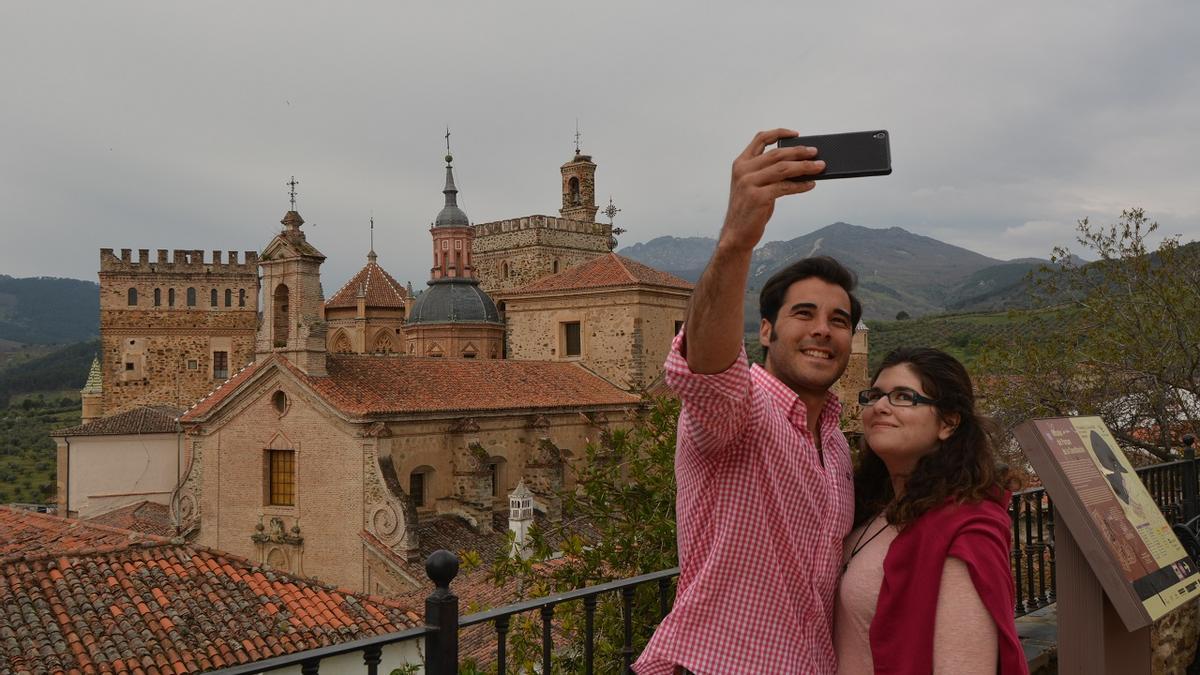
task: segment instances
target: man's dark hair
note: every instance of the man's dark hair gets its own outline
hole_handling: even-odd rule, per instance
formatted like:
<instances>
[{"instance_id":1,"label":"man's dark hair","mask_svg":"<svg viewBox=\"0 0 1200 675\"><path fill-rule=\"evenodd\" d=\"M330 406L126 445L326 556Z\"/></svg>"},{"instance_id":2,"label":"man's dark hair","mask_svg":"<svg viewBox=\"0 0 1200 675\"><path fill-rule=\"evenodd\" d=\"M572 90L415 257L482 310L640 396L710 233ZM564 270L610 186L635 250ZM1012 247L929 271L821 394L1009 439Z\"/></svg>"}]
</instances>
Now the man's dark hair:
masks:
<instances>
[{"instance_id":1,"label":"man's dark hair","mask_svg":"<svg viewBox=\"0 0 1200 675\"><path fill-rule=\"evenodd\" d=\"M802 259L786 267L772 275L760 292L760 316L773 325L789 288L795 283L805 279L815 277L845 289L849 297L851 306L851 329L856 329L862 314L862 305L853 292L857 282L855 274L835 259L828 256L817 256Z\"/></svg>"}]
</instances>

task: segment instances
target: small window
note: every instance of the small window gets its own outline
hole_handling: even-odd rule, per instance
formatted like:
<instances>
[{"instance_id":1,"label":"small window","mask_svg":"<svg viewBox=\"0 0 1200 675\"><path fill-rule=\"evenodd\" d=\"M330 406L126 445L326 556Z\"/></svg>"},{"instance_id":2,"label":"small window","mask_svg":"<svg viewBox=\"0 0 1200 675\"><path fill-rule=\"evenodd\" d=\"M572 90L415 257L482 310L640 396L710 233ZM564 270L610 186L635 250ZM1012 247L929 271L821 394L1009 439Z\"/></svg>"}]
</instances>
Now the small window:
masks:
<instances>
[{"instance_id":1,"label":"small window","mask_svg":"<svg viewBox=\"0 0 1200 675\"><path fill-rule=\"evenodd\" d=\"M171 288L172 289L168 289L168 307L175 307L175 289Z\"/></svg>"},{"instance_id":2,"label":"small window","mask_svg":"<svg viewBox=\"0 0 1200 675\"><path fill-rule=\"evenodd\" d=\"M421 507L425 506L426 492L426 472L416 471L410 474L409 490L409 494L413 502L414 506Z\"/></svg>"},{"instance_id":3,"label":"small window","mask_svg":"<svg viewBox=\"0 0 1200 675\"><path fill-rule=\"evenodd\" d=\"M125 369L128 373L128 371L133 371L135 368L135 364L132 362L125 362Z\"/></svg>"},{"instance_id":4,"label":"small window","mask_svg":"<svg viewBox=\"0 0 1200 675\"><path fill-rule=\"evenodd\" d=\"M563 324L564 334L564 355L569 357L581 355L581 327L579 322L568 322Z\"/></svg>"},{"instance_id":5,"label":"small window","mask_svg":"<svg viewBox=\"0 0 1200 675\"><path fill-rule=\"evenodd\" d=\"M197 302L196 289L192 287L186 288L186 303L188 307L192 307L196 306Z\"/></svg>"},{"instance_id":6,"label":"small window","mask_svg":"<svg viewBox=\"0 0 1200 675\"><path fill-rule=\"evenodd\" d=\"M162 303L161 290L160 288L155 288L154 291L154 303L153 303L155 307L161 306Z\"/></svg>"},{"instance_id":7,"label":"small window","mask_svg":"<svg viewBox=\"0 0 1200 675\"><path fill-rule=\"evenodd\" d=\"M232 289L225 289L224 299L224 303L225 307L232 307Z\"/></svg>"},{"instance_id":8,"label":"small window","mask_svg":"<svg viewBox=\"0 0 1200 675\"><path fill-rule=\"evenodd\" d=\"M502 277L507 278L510 274L510 269L508 263L504 262L502 265Z\"/></svg>"},{"instance_id":9,"label":"small window","mask_svg":"<svg viewBox=\"0 0 1200 675\"><path fill-rule=\"evenodd\" d=\"M272 398L272 405L278 413L282 415L288 409L288 398L285 392L281 390L275 392Z\"/></svg>"},{"instance_id":10,"label":"small window","mask_svg":"<svg viewBox=\"0 0 1200 675\"><path fill-rule=\"evenodd\" d=\"M189 359L187 362L187 370L198 370L198 361L194 359Z\"/></svg>"},{"instance_id":11,"label":"small window","mask_svg":"<svg viewBox=\"0 0 1200 675\"><path fill-rule=\"evenodd\" d=\"M136 288L129 288L127 295L127 304L130 306L136 306L138 302L138 293Z\"/></svg>"},{"instance_id":12,"label":"small window","mask_svg":"<svg viewBox=\"0 0 1200 675\"><path fill-rule=\"evenodd\" d=\"M218 293L217 289L213 288L210 292L210 307L216 307L219 305L218 298Z\"/></svg>"},{"instance_id":13,"label":"small window","mask_svg":"<svg viewBox=\"0 0 1200 675\"><path fill-rule=\"evenodd\" d=\"M678 335L684 325L684 321L674 321L674 335Z\"/></svg>"},{"instance_id":14,"label":"small window","mask_svg":"<svg viewBox=\"0 0 1200 675\"><path fill-rule=\"evenodd\" d=\"M500 466L499 462L492 462L489 466L489 478L492 497L500 497Z\"/></svg>"},{"instance_id":15,"label":"small window","mask_svg":"<svg viewBox=\"0 0 1200 675\"><path fill-rule=\"evenodd\" d=\"M552 272L556 274L559 272L559 262L557 259L553 261L552 266Z\"/></svg>"},{"instance_id":16,"label":"small window","mask_svg":"<svg viewBox=\"0 0 1200 675\"><path fill-rule=\"evenodd\" d=\"M213 351L213 379L225 380L229 377L228 362L228 353L224 351Z\"/></svg>"},{"instance_id":17,"label":"small window","mask_svg":"<svg viewBox=\"0 0 1200 675\"><path fill-rule=\"evenodd\" d=\"M268 504L275 506L295 506L295 473L294 450L267 450L268 466Z\"/></svg>"},{"instance_id":18,"label":"small window","mask_svg":"<svg viewBox=\"0 0 1200 675\"><path fill-rule=\"evenodd\" d=\"M239 307L245 307L246 299L246 289L239 289L238 304Z\"/></svg>"}]
</instances>

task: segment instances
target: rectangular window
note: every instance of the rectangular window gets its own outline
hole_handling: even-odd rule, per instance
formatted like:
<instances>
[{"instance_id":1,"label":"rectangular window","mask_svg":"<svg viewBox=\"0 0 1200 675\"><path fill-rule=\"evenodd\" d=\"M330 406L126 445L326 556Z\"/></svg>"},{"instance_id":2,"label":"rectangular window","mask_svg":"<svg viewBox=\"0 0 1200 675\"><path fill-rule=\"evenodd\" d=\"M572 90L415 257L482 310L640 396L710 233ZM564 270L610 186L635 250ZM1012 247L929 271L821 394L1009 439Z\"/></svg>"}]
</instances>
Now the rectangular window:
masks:
<instances>
[{"instance_id":1,"label":"rectangular window","mask_svg":"<svg viewBox=\"0 0 1200 675\"><path fill-rule=\"evenodd\" d=\"M125 362L125 370L128 371L133 371L135 368L135 364L131 362Z\"/></svg>"},{"instance_id":2,"label":"rectangular window","mask_svg":"<svg viewBox=\"0 0 1200 675\"><path fill-rule=\"evenodd\" d=\"M175 289L171 288L172 289L168 289L168 306L173 307L175 306Z\"/></svg>"},{"instance_id":3,"label":"rectangular window","mask_svg":"<svg viewBox=\"0 0 1200 675\"><path fill-rule=\"evenodd\" d=\"M499 463L493 463L489 465L489 475L491 492L493 497L500 497Z\"/></svg>"},{"instance_id":4,"label":"rectangular window","mask_svg":"<svg viewBox=\"0 0 1200 675\"><path fill-rule=\"evenodd\" d=\"M187 370L198 370L198 361L194 359L189 359L187 362Z\"/></svg>"},{"instance_id":5,"label":"rectangular window","mask_svg":"<svg viewBox=\"0 0 1200 675\"><path fill-rule=\"evenodd\" d=\"M295 506L295 475L294 450L267 450L268 464L268 504L275 506Z\"/></svg>"},{"instance_id":6,"label":"rectangular window","mask_svg":"<svg viewBox=\"0 0 1200 675\"><path fill-rule=\"evenodd\" d=\"M568 322L563 324L564 348L563 352L565 356L581 356L581 326L579 322Z\"/></svg>"},{"instance_id":7,"label":"rectangular window","mask_svg":"<svg viewBox=\"0 0 1200 675\"><path fill-rule=\"evenodd\" d=\"M224 351L213 351L213 378L223 380L229 378L228 359L228 353Z\"/></svg>"},{"instance_id":8,"label":"rectangular window","mask_svg":"<svg viewBox=\"0 0 1200 675\"><path fill-rule=\"evenodd\" d=\"M425 474L420 472L415 472L410 475L410 486L409 494L413 501L414 506L422 507L425 506Z\"/></svg>"}]
</instances>

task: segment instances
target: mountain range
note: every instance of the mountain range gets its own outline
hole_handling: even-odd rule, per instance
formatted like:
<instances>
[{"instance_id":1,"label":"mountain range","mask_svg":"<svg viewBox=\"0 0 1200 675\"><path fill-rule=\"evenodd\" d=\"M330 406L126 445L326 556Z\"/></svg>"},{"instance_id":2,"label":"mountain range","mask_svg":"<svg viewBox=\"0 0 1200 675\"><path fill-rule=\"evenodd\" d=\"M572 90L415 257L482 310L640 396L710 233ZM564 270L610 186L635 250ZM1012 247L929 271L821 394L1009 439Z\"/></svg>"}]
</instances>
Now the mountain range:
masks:
<instances>
[{"instance_id":1,"label":"mountain range","mask_svg":"<svg viewBox=\"0 0 1200 675\"><path fill-rule=\"evenodd\" d=\"M813 255L830 255L858 274L858 294L863 301L865 319L894 319L901 311L912 317L936 313L983 311L1028 305L1028 275L1050 262L1034 258L999 260L899 228L870 228L839 222L787 241L773 241L762 244L753 252L747 298L747 317L757 317L757 292L771 275L794 260ZM617 253L696 282L716 245L714 238L665 236L623 248Z\"/></svg>"},{"instance_id":2,"label":"mountain range","mask_svg":"<svg viewBox=\"0 0 1200 675\"><path fill-rule=\"evenodd\" d=\"M99 286L96 282L52 277L16 278L0 274L0 349L20 344L70 344L98 336L99 298Z\"/></svg>"}]
</instances>

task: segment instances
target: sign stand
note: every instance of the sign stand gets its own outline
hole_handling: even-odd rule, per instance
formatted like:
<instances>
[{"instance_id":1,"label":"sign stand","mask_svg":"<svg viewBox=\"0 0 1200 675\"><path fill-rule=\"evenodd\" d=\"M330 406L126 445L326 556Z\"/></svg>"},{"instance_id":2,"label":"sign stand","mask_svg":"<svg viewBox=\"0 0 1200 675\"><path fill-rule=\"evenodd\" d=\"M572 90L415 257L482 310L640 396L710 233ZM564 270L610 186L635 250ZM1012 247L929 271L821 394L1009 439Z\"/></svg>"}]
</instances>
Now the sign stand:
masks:
<instances>
[{"instance_id":1,"label":"sign stand","mask_svg":"<svg viewBox=\"0 0 1200 675\"><path fill-rule=\"evenodd\" d=\"M1090 564L1067 527L1061 526L1055 530L1056 596L1058 623L1058 672L1064 675L1150 675L1151 669L1150 625L1132 632L1128 631L1092 570ZM1057 507L1054 516L1056 523L1064 523Z\"/></svg>"}]
</instances>

